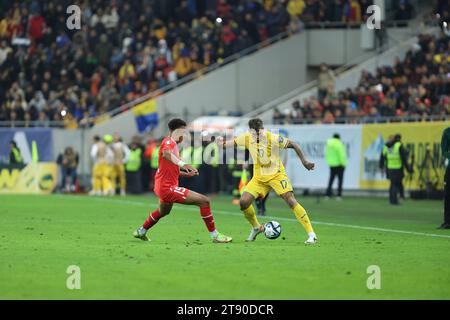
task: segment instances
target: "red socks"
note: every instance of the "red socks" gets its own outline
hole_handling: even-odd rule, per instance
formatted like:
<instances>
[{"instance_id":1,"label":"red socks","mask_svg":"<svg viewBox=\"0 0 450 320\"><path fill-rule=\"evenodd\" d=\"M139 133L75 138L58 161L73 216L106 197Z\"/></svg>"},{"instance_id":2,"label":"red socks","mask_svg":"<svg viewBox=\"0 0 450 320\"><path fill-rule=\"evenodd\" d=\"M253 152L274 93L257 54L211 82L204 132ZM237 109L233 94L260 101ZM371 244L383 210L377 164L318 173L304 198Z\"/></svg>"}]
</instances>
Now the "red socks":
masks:
<instances>
[{"instance_id":1,"label":"red socks","mask_svg":"<svg viewBox=\"0 0 450 320\"><path fill-rule=\"evenodd\" d=\"M211 232L215 231L215 225L214 218L211 212L211 208L208 206L206 207L200 207L200 212L202 217L209 232Z\"/></svg>"},{"instance_id":2,"label":"red socks","mask_svg":"<svg viewBox=\"0 0 450 320\"><path fill-rule=\"evenodd\" d=\"M208 206L206 207L201 207L200 210L201 215L209 232L212 232L216 230L215 225L214 218L211 212L211 208ZM147 230L154 226L159 220L161 217L161 213L160 215L159 209L157 209L151 214L150 214L146 220L143 225L143 228Z\"/></svg>"},{"instance_id":3,"label":"red socks","mask_svg":"<svg viewBox=\"0 0 450 320\"><path fill-rule=\"evenodd\" d=\"M143 225L143 228L147 230L149 229L157 223L161 217L159 210L160 209L156 209L152 214L150 214L146 220Z\"/></svg>"}]
</instances>

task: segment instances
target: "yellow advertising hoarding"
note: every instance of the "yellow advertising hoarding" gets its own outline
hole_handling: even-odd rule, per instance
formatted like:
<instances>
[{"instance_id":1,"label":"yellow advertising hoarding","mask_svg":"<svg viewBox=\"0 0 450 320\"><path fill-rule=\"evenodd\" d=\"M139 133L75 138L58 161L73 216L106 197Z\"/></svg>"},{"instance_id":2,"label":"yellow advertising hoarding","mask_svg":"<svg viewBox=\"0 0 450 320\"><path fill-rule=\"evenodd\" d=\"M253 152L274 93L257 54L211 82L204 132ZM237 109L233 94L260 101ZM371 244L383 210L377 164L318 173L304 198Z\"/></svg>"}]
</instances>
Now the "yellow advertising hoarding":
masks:
<instances>
[{"instance_id":1,"label":"yellow advertising hoarding","mask_svg":"<svg viewBox=\"0 0 450 320\"><path fill-rule=\"evenodd\" d=\"M360 175L360 188L365 189L385 189L389 188L389 182L379 168L379 162L381 153L384 145L390 136L397 134L402 135L402 142L408 154L408 163L413 166L414 174L409 174L405 171L404 185L406 189L423 189L428 182L440 189L443 189L444 173L444 165L440 145L442 134L445 128L450 127L450 121L444 122L422 122L406 123L384 124L371 124L363 125L362 130L361 156Z\"/></svg>"},{"instance_id":2,"label":"yellow advertising hoarding","mask_svg":"<svg viewBox=\"0 0 450 320\"><path fill-rule=\"evenodd\" d=\"M57 165L54 163L32 163L21 169L10 167L4 167L0 168L0 194L49 194L55 189L57 182Z\"/></svg>"}]
</instances>

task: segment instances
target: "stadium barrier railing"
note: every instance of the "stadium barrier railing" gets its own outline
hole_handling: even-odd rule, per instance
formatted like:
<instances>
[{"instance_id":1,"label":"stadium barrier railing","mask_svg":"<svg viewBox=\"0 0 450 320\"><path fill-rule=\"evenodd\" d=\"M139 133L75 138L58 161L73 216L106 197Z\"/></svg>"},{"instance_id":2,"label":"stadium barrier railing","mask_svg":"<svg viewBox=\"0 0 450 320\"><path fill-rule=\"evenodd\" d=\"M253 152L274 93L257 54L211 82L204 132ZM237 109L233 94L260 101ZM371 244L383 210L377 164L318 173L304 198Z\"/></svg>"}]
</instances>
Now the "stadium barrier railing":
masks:
<instances>
[{"instance_id":1,"label":"stadium barrier railing","mask_svg":"<svg viewBox=\"0 0 450 320\"><path fill-rule=\"evenodd\" d=\"M66 122L62 121L13 121L15 122L7 121L0 121L0 127L5 128L57 128L62 129L60 128L65 128Z\"/></svg>"},{"instance_id":2,"label":"stadium barrier railing","mask_svg":"<svg viewBox=\"0 0 450 320\"><path fill-rule=\"evenodd\" d=\"M356 116L340 117L335 119L332 124L371 124L394 123L419 122L449 121L450 117L445 115L428 115L424 116L418 115L409 115L407 116L379 116L375 117L371 116ZM278 122L274 119L274 124L292 124L296 125L309 124L329 124L323 122L323 118L310 118L308 119L295 119L291 121L284 121Z\"/></svg>"}]
</instances>

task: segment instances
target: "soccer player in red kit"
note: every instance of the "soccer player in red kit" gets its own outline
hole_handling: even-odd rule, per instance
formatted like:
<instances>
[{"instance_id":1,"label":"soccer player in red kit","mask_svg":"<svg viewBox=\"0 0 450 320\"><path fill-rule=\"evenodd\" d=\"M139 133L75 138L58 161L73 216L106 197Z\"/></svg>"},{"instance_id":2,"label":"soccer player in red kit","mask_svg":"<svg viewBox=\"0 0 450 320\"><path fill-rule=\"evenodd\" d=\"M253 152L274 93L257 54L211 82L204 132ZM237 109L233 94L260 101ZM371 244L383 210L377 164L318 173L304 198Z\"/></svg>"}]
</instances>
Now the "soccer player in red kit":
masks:
<instances>
[{"instance_id":1,"label":"soccer player in red kit","mask_svg":"<svg viewBox=\"0 0 450 320\"><path fill-rule=\"evenodd\" d=\"M232 238L218 232L215 227L214 217L211 212L210 201L208 197L188 189L178 186L178 180L179 176L186 177L192 177L199 174L198 170L180 160L178 144L182 142L186 128L186 122L180 119L173 119L168 124L170 134L161 143L159 152L158 169L155 178L155 185L154 189L155 193L160 199L160 203L159 208L149 215L142 226L132 233L134 237L145 241L149 241L146 235L147 231L152 227L163 217L169 214L174 203L179 203L187 205L197 205L200 209L200 213L212 238L213 242L218 243L228 243L232 241Z\"/></svg>"}]
</instances>

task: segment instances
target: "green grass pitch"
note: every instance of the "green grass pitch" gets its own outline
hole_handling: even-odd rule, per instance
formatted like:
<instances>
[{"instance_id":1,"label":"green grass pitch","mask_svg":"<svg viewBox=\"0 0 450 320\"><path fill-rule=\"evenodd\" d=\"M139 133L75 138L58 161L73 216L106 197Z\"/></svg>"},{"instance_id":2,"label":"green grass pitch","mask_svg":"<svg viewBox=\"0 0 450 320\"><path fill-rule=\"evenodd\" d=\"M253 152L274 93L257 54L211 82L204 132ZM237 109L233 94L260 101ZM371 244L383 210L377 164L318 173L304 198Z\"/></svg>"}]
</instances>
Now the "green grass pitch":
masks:
<instances>
[{"instance_id":1,"label":"green grass pitch","mask_svg":"<svg viewBox=\"0 0 450 320\"><path fill-rule=\"evenodd\" d=\"M157 205L157 199L152 196L101 198L82 196L18 196L2 195L0 201L0 299L450 299L450 230L435 230L442 218L442 202L408 200L400 207L390 207L384 198L346 198L341 203L333 200L317 202L315 198L298 198L308 211L320 240L317 246L304 246L306 234L291 212L280 199L272 195L268 201L268 217L260 221L278 220L283 226L282 237L276 240L268 240L261 236L253 243L245 243L250 227L229 197L214 197L212 203L218 229L234 238L231 244L212 244L196 207L175 206L173 212L150 231L151 242L146 243L132 238L131 233ZM68 265L78 265L81 271L81 290L69 290L66 286ZM381 289L368 290L367 285L369 265L378 265L381 271Z\"/></svg>"}]
</instances>

